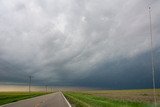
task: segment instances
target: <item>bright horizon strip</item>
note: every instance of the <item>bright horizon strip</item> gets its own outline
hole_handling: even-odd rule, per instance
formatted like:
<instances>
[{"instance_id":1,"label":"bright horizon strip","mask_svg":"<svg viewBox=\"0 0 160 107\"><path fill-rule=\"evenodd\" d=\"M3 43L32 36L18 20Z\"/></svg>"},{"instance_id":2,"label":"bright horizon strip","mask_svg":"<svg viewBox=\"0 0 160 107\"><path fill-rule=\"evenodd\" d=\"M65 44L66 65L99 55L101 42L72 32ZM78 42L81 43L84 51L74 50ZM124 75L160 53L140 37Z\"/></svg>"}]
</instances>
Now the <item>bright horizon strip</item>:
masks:
<instances>
[{"instance_id":1,"label":"bright horizon strip","mask_svg":"<svg viewBox=\"0 0 160 107\"><path fill-rule=\"evenodd\" d=\"M28 91L28 86L16 85L0 85L0 92L5 92L18 91L24 92ZM44 87L40 86L31 86L31 91L43 91L46 89Z\"/></svg>"}]
</instances>

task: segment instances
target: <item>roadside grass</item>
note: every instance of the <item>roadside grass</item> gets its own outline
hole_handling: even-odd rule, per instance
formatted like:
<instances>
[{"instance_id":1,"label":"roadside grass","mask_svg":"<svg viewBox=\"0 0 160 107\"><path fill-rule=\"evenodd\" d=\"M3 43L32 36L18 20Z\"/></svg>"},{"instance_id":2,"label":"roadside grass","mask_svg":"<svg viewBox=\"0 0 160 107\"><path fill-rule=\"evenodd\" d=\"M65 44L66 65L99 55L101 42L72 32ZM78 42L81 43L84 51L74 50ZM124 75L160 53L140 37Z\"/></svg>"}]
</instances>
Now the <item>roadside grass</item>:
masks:
<instances>
[{"instance_id":1,"label":"roadside grass","mask_svg":"<svg viewBox=\"0 0 160 107\"><path fill-rule=\"evenodd\" d=\"M3 105L9 103L15 102L21 100L30 98L43 95L47 94L48 93L40 92L30 92L32 93L24 92L0 92L0 105Z\"/></svg>"},{"instance_id":2,"label":"roadside grass","mask_svg":"<svg viewBox=\"0 0 160 107\"><path fill-rule=\"evenodd\" d=\"M74 107L74 106L77 107L153 107L151 106L153 105L149 104L134 102L125 101L117 100L109 99L104 97L100 97L85 93L77 92L65 92L64 94L65 96L73 106Z\"/></svg>"}]
</instances>

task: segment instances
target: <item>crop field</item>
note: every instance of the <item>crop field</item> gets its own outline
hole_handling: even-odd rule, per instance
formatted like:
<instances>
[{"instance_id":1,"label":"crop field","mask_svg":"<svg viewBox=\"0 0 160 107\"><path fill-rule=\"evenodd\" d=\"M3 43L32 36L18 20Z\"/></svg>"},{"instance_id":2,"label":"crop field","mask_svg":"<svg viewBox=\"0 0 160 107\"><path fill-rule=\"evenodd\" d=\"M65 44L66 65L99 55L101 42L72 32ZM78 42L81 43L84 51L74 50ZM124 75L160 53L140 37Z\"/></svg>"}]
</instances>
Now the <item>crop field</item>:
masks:
<instances>
[{"instance_id":1,"label":"crop field","mask_svg":"<svg viewBox=\"0 0 160 107\"><path fill-rule=\"evenodd\" d=\"M69 101L72 105L74 107L153 107L153 94L152 90L105 90L101 91L86 91L64 92L64 94ZM156 92L157 103L157 107L160 107L159 102L160 104L160 90L156 90L157 94Z\"/></svg>"},{"instance_id":2,"label":"crop field","mask_svg":"<svg viewBox=\"0 0 160 107\"><path fill-rule=\"evenodd\" d=\"M0 105L1 105L9 103L14 102L25 99L34 97L46 94L47 93L41 92L30 92L32 93L24 92L0 92Z\"/></svg>"}]
</instances>

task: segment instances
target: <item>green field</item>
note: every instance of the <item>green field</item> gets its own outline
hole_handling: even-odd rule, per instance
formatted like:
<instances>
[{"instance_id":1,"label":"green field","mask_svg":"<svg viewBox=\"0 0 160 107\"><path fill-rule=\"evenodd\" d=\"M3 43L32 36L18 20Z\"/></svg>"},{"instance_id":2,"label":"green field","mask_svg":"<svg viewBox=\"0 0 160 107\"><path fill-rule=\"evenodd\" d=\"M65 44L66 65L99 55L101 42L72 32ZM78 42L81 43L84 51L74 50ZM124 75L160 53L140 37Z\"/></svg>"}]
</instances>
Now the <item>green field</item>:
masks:
<instances>
[{"instance_id":1,"label":"green field","mask_svg":"<svg viewBox=\"0 0 160 107\"><path fill-rule=\"evenodd\" d=\"M153 107L153 102L151 102L131 100L130 99L132 99L132 95L135 99L141 98L140 95L142 94L142 96L148 98L147 94L145 94L143 95L142 93L150 91L148 90L135 90L129 91L123 90L125 91L118 91L119 93L123 94L128 93L128 96L131 94L131 96L126 98L128 98L128 99L122 98L124 99L120 98L116 98L118 97L112 98L108 96L105 96L106 94L112 93L112 96L114 92L115 93L114 96L119 96L119 94L116 95L117 91L89 91L75 92L64 92L64 94L69 101L72 105L74 107ZM131 93L136 93L137 97L137 98L132 94ZM104 96L102 96L98 94L100 93L104 95ZM160 107L160 105L157 105L157 107Z\"/></svg>"},{"instance_id":2,"label":"green field","mask_svg":"<svg viewBox=\"0 0 160 107\"><path fill-rule=\"evenodd\" d=\"M14 102L25 99L34 97L46 94L47 93L41 92L30 92L32 93L24 92L0 92L0 105L1 105Z\"/></svg>"}]
</instances>

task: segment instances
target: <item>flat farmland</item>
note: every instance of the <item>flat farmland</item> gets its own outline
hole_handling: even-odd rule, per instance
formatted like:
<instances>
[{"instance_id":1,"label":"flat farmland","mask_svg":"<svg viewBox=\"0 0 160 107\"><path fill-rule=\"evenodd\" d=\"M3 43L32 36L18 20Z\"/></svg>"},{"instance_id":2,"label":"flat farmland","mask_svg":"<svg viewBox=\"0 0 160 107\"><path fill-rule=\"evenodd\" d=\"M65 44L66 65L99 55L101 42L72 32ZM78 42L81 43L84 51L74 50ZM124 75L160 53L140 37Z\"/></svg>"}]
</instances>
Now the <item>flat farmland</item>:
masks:
<instances>
[{"instance_id":1,"label":"flat farmland","mask_svg":"<svg viewBox=\"0 0 160 107\"><path fill-rule=\"evenodd\" d=\"M76 91L64 92L64 94L69 101L72 105L74 107L152 107L154 102L153 97L153 90L148 89L146 90L108 90L84 91ZM158 88L156 91L157 105L157 107L160 107L159 102L160 104L160 91Z\"/></svg>"},{"instance_id":2,"label":"flat farmland","mask_svg":"<svg viewBox=\"0 0 160 107\"><path fill-rule=\"evenodd\" d=\"M107 90L101 91L90 91L86 92L96 96L100 96L112 99L123 100L134 102L147 103L153 103L154 101L153 90L149 89L144 89L146 90L109 90L105 91ZM160 89L157 89L156 92L156 99L159 104L160 102Z\"/></svg>"}]
</instances>

